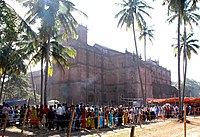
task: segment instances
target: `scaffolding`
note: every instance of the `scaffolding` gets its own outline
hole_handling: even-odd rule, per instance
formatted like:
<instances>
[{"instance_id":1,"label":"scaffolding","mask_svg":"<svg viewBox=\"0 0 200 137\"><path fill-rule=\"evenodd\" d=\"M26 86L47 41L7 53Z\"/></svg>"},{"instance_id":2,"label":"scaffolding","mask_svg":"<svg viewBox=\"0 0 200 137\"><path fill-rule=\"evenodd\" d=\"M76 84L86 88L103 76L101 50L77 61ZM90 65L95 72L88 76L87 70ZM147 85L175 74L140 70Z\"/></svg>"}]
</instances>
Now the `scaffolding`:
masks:
<instances>
[{"instance_id":1,"label":"scaffolding","mask_svg":"<svg viewBox=\"0 0 200 137\"><path fill-rule=\"evenodd\" d=\"M121 100L122 104L127 105L125 106L129 105L130 107L130 105L133 106L137 106L137 107L141 106L143 99L141 98L125 98L121 97Z\"/></svg>"}]
</instances>

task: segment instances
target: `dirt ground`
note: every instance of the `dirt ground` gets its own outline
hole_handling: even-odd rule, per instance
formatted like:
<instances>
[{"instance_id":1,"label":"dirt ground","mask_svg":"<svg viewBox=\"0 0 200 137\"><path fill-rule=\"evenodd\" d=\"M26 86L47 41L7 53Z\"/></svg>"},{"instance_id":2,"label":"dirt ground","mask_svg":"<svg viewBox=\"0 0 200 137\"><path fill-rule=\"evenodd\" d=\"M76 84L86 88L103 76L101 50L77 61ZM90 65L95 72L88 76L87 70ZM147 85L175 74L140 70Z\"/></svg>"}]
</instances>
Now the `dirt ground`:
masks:
<instances>
[{"instance_id":1,"label":"dirt ground","mask_svg":"<svg viewBox=\"0 0 200 137\"><path fill-rule=\"evenodd\" d=\"M184 133L183 131L184 127L184 124L177 121L177 119L168 119L165 121L161 120L157 120L149 122L142 124L142 128L141 129L139 125L136 125L135 132L135 137L183 137ZM128 126L124 126L112 128L107 128L96 130L90 130L78 131L72 132L71 136L74 137L124 137L128 137L130 136L131 128L133 125L126 125ZM25 128L24 135L25 136L47 137L63 137L67 136L65 132L66 131L55 131L39 130L35 129ZM187 129L186 133L187 137L200 137L200 116L198 117L187 117L187 118L190 122L191 123L187 123ZM5 136L10 137L15 137L20 136L21 129L17 127L10 127L6 128Z\"/></svg>"},{"instance_id":2,"label":"dirt ground","mask_svg":"<svg viewBox=\"0 0 200 137\"><path fill-rule=\"evenodd\" d=\"M139 127L141 126L137 126L135 129L135 137L183 137L184 135L184 123L178 122L177 119L169 119L165 121L163 121L161 120L142 125L142 128ZM191 122L186 124L186 136L189 137L200 137L200 117L195 117L197 118L192 117L188 117L187 120L188 120ZM104 135L101 136L103 137L126 137L130 136L131 128L130 128L125 131L120 131L116 133Z\"/></svg>"},{"instance_id":3,"label":"dirt ground","mask_svg":"<svg viewBox=\"0 0 200 137\"><path fill-rule=\"evenodd\" d=\"M142 128L137 128L135 134L136 137L171 137L183 137L184 135L184 123L181 123L176 120L167 120L166 122L162 122L155 124L149 125L151 126L146 126ZM186 133L187 137L200 137L200 117L194 119L194 118L191 117L187 119L191 122L187 124L186 125Z\"/></svg>"}]
</instances>

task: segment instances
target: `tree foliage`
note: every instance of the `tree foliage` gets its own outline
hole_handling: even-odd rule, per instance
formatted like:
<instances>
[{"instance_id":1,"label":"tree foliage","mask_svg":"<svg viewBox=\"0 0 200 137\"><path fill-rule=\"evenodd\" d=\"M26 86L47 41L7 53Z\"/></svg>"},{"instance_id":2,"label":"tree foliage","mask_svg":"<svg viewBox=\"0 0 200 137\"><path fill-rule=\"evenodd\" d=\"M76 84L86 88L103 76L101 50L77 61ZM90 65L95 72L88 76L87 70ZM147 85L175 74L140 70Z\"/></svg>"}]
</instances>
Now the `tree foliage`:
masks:
<instances>
[{"instance_id":1,"label":"tree foliage","mask_svg":"<svg viewBox=\"0 0 200 137\"><path fill-rule=\"evenodd\" d=\"M117 3L118 6L121 6L121 10L115 15L115 18L119 18L118 24L117 27L123 27L125 24L127 29L132 29L134 40L134 45L136 54L136 58L138 74L140 83L141 92L143 100L143 105L146 105L146 100L145 91L144 93L142 78L140 68L139 57L137 44L136 35L136 26L137 25L140 31L144 28L143 27L146 23L144 16L150 17L151 18L150 14L145 10L150 9L154 9L150 6L148 6L146 2L142 0L125 0L121 3ZM135 24L136 22L137 24L136 25Z\"/></svg>"},{"instance_id":2,"label":"tree foliage","mask_svg":"<svg viewBox=\"0 0 200 137\"><path fill-rule=\"evenodd\" d=\"M34 98L34 94L32 88L31 89L30 78L26 75L11 75L5 83L5 87L3 91L4 95L2 96L4 96L4 100L15 100L23 98L26 99L30 98L33 102ZM39 99L39 95L37 95L38 100Z\"/></svg>"},{"instance_id":3,"label":"tree foliage","mask_svg":"<svg viewBox=\"0 0 200 137\"><path fill-rule=\"evenodd\" d=\"M196 54L197 55L198 55L198 51L197 51L200 47L198 44L199 40L198 39L194 39L194 37L193 39L194 33L188 33L186 37L186 47L185 51L186 50L187 57L190 61L192 53ZM184 37L181 33L181 37L180 41L181 39L180 46L181 44L180 48L182 54L183 51L184 45ZM174 56L177 57L177 44L173 44L172 47L174 47L174 52L175 52Z\"/></svg>"},{"instance_id":4,"label":"tree foliage","mask_svg":"<svg viewBox=\"0 0 200 137\"><path fill-rule=\"evenodd\" d=\"M200 97L200 82L196 81L197 80L189 79L187 77L186 81L185 94L186 97ZM177 82L172 82L172 85L176 87L177 87L178 83L177 85ZM183 84L182 82L181 84Z\"/></svg>"},{"instance_id":5,"label":"tree foliage","mask_svg":"<svg viewBox=\"0 0 200 137\"><path fill-rule=\"evenodd\" d=\"M2 81L1 85L0 98L0 102L2 98L2 92L6 76L9 76L13 74L19 75L21 72L26 73L27 64L25 62L26 59L29 58L29 54L27 54L26 49L20 44L18 43L21 43L23 34L32 34L33 31L30 28L22 18L16 13L14 9L3 0L0 0L0 50L0 77Z\"/></svg>"},{"instance_id":6,"label":"tree foliage","mask_svg":"<svg viewBox=\"0 0 200 137\"><path fill-rule=\"evenodd\" d=\"M39 31L39 33L37 37L37 46L41 52L37 52L34 56L35 57L39 54L40 59L46 63L45 71L44 90L44 103L46 106L47 102L47 84L49 72L52 68L53 67L49 68L49 63L52 63L52 55L57 55L53 57L61 67L64 66L68 68L69 66L66 61L67 57L74 57L75 53L73 49L72 48L64 47L63 45L61 49L62 41L58 41L61 39L65 40L66 43L70 37L75 38L76 38L77 34L76 33L76 27L78 26L78 22L76 20L73 16L73 12L77 12L87 17L86 14L79 10L75 8L75 6L72 2L64 0L47 0L49 1L41 0L21 0L24 6L29 8L29 10L26 14L26 21L30 24L35 24L39 18L40 22ZM57 52L56 54L52 54L51 49L55 49L52 51L57 51L62 50L62 52ZM58 46L59 50L56 50L55 45ZM42 87L41 90L41 96L43 91ZM56 41L56 44L55 42L53 43L52 41ZM52 48L53 44L55 46ZM40 65L43 66L43 64ZM43 83L42 80L41 83ZM43 69L42 67L41 70ZM42 104L42 99L41 102Z\"/></svg>"}]
</instances>

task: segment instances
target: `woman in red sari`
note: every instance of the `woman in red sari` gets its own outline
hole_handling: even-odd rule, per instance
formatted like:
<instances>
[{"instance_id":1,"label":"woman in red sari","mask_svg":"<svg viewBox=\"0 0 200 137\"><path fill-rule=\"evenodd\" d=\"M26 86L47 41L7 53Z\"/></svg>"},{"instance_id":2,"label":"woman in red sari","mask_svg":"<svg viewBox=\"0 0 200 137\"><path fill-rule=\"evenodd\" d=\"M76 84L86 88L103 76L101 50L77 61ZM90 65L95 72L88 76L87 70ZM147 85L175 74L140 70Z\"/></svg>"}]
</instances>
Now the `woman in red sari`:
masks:
<instances>
[{"instance_id":1,"label":"woman in red sari","mask_svg":"<svg viewBox=\"0 0 200 137\"><path fill-rule=\"evenodd\" d=\"M85 129L86 127L86 110L84 104L81 109L81 113L82 119L81 118L82 124L82 129Z\"/></svg>"}]
</instances>

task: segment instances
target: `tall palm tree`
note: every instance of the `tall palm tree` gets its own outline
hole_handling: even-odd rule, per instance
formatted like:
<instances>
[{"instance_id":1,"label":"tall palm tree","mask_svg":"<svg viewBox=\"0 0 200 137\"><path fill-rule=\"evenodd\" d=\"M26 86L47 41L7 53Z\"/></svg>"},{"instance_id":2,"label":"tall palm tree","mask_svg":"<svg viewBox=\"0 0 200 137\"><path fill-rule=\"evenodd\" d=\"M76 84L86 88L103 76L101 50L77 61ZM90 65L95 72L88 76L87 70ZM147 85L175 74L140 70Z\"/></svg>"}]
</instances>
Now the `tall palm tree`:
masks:
<instances>
[{"instance_id":1,"label":"tall palm tree","mask_svg":"<svg viewBox=\"0 0 200 137\"><path fill-rule=\"evenodd\" d=\"M183 84L182 99L182 105L183 105L185 94L186 79L187 69L187 39L186 26L189 25L190 25L192 31L192 24L190 23L193 23L197 25L199 25L200 15L199 15L196 13L195 12L197 8L194 9L191 5L190 2L186 1L185 3L185 7L183 12L183 16L184 32L184 55L183 70L183 76L184 76L183 80Z\"/></svg>"},{"instance_id":2,"label":"tall palm tree","mask_svg":"<svg viewBox=\"0 0 200 137\"><path fill-rule=\"evenodd\" d=\"M181 101L181 82L180 67L180 22L181 22L180 20L182 11L184 6L183 7L184 3L184 0L176 0L178 1L170 0L163 0L163 5L168 4L168 14L173 13L177 13L178 17L177 15L178 20L177 29L178 36L176 37L178 38L177 41L178 45L177 43L178 47L178 88L179 104L179 118L182 117L182 113L180 112L182 112Z\"/></svg>"},{"instance_id":3,"label":"tall palm tree","mask_svg":"<svg viewBox=\"0 0 200 137\"><path fill-rule=\"evenodd\" d=\"M1 88L0 93L0 102L2 99L2 93L5 81L5 78L13 73L18 74L22 72L26 72L26 66L24 61L27 56L23 54L22 49L23 48L16 45L16 44L19 40L20 35L24 32L25 25L26 26L28 31L30 29L24 21L15 11L12 7L3 0L1 0L0 3L0 50L0 78L2 78Z\"/></svg>"},{"instance_id":4,"label":"tall palm tree","mask_svg":"<svg viewBox=\"0 0 200 137\"><path fill-rule=\"evenodd\" d=\"M53 58L49 62L51 66L51 68L48 69L51 69L52 67L53 63L57 63L59 67L60 68L65 72L64 70L67 69L69 69L69 65L67 62L68 58L74 58L76 54L75 50L69 47L64 46L55 40L56 38L55 39L51 39L50 44L51 46L50 53L49 53L51 58ZM41 95L40 102L42 105L43 101L43 82L43 78L42 76L44 76L43 73L43 61L45 58L44 54L45 56L47 53L47 44L41 45L41 43L39 37L36 39L31 40L33 41L27 41L27 43L23 43L27 45L27 50L26 54L31 54L30 61L29 59L29 64L30 64L34 65L39 63L40 62L41 62L41 89L40 93ZM50 72L52 72L51 70L49 73L50 77L51 76Z\"/></svg>"},{"instance_id":5,"label":"tall palm tree","mask_svg":"<svg viewBox=\"0 0 200 137\"><path fill-rule=\"evenodd\" d=\"M144 24L140 33L139 38L140 40L144 39L144 53L145 67L145 78L144 85L145 83L144 92L144 96L146 101L146 93L147 95L146 86L146 46L147 36L150 42L152 42L153 38L154 40L153 33L154 29L149 28L146 24Z\"/></svg>"},{"instance_id":6,"label":"tall palm tree","mask_svg":"<svg viewBox=\"0 0 200 137\"><path fill-rule=\"evenodd\" d=\"M192 52L197 55L198 55L197 49L199 49L200 47L197 42L200 41L196 39L192 39L192 38L194 34L195 33L188 33L185 39L185 32L182 36L181 34L181 39L180 43L181 41L180 45L181 43L180 49L182 54L183 52L183 74L184 78L183 85L182 102L184 101L185 93L184 95L185 91L186 78L187 70L187 62L188 58L190 61ZM177 45L175 44L171 45L174 47L175 54L175 58L177 55Z\"/></svg>"},{"instance_id":7,"label":"tall palm tree","mask_svg":"<svg viewBox=\"0 0 200 137\"><path fill-rule=\"evenodd\" d=\"M115 18L119 18L118 25L117 27L121 26L122 28L124 24L126 24L126 28L132 28L133 36L134 36L134 40L135 50L137 58L136 57L137 63L138 74L139 78L142 95L143 101L143 105L146 105L146 99L145 101L143 86L141 74L140 70L139 59L137 44L136 35L135 22L137 22L137 25L141 31L143 24L147 23L142 15L146 15L147 17L151 17L148 12L144 11L147 9L153 9L153 8L147 5L147 3L141 0L123 0L123 3L118 3L117 5L122 7L122 10L118 12L115 16Z\"/></svg>"},{"instance_id":8,"label":"tall palm tree","mask_svg":"<svg viewBox=\"0 0 200 137\"><path fill-rule=\"evenodd\" d=\"M38 1L30 0L26 1L22 4L25 6L29 8L29 10L27 13L27 21L30 23L35 24L36 20L39 19L41 20L40 33L40 37L42 42L42 46L47 45L46 50L45 60L46 64L45 71L45 77L44 98L44 104L47 104L47 85L48 73L50 57L50 46L51 46L50 42L52 38L64 29L63 38L67 41L69 37L74 37L76 36L76 32L75 30L78 23L75 19L72 14L74 12L78 12L87 17L86 14L75 8L75 6L72 2L64 0L56 0L58 1L52 0L45 1L43 0L36 0Z\"/></svg>"},{"instance_id":9,"label":"tall palm tree","mask_svg":"<svg viewBox=\"0 0 200 137\"><path fill-rule=\"evenodd\" d=\"M184 76L183 81L182 97L181 97L180 80L180 51L181 53L180 44L180 25L184 24L183 25L184 29L184 39L185 43L184 50L186 47L186 26L189 25L192 30L192 23L196 23L194 24L199 25L198 20L199 22L200 16L196 13L195 12L197 8L193 8L196 7L195 3L190 3L193 1L182 0L181 3L180 13L178 12L176 12L176 8L172 8L171 11L173 11L174 15L170 16L167 20L170 24L171 23L178 17L178 20L180 20L178 24L179 24L178 35L179 35L178 38L178 64L179 82L178 81L179 89L179 111L181 114L179 115L182 115L182 111L184 100L185 85L186 79L186 73L183 73ZM186 58L183 63L184 69L188 69L184 67L188 66L186 65L185 65L187 61L187 59ZM186 52L184 52L185 59L186 57ZM184 51L186 51L185 49Z\"/></svg>"}]
</instances>

